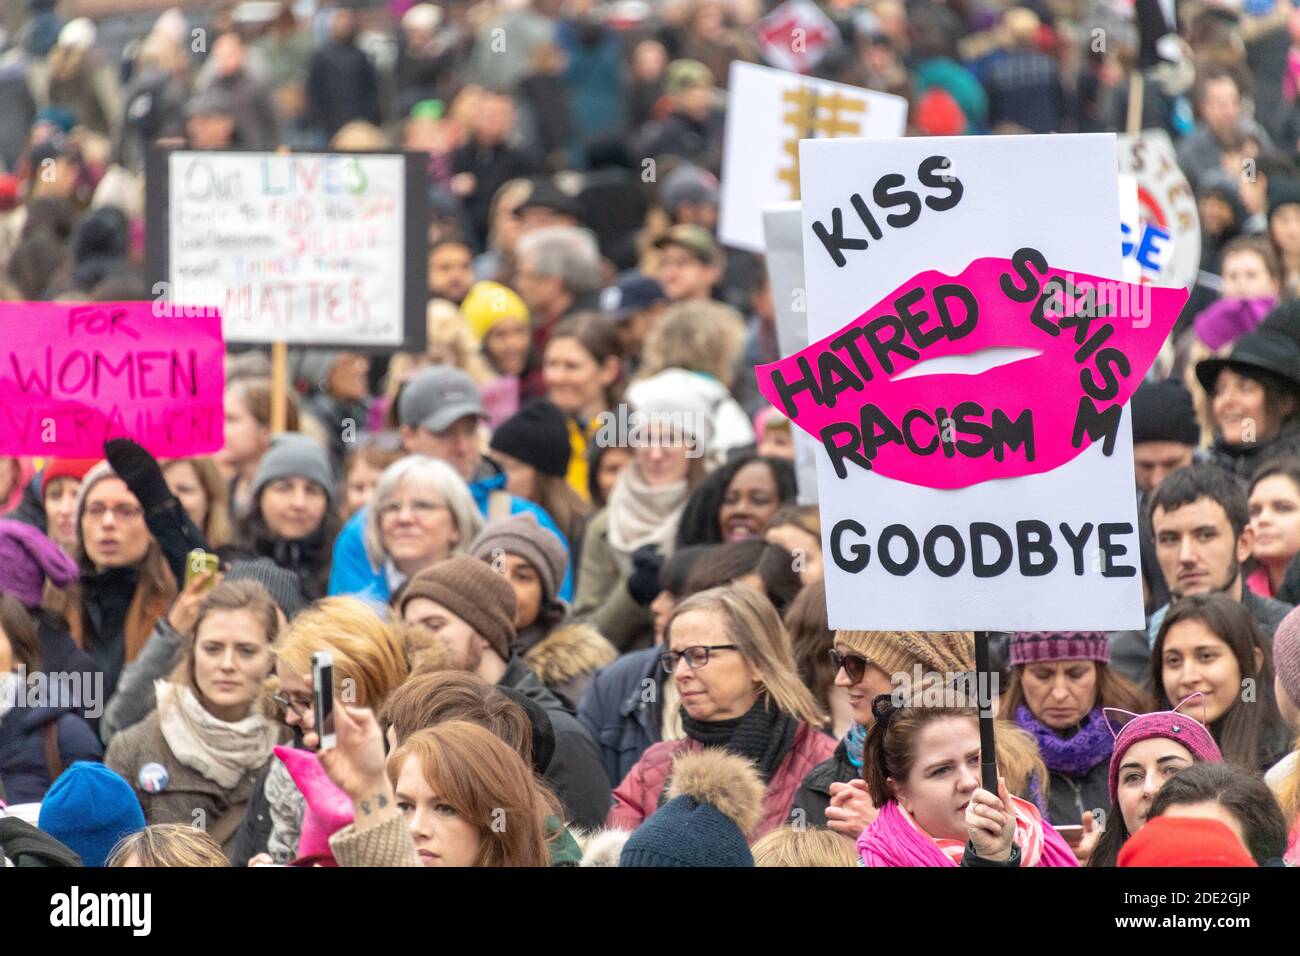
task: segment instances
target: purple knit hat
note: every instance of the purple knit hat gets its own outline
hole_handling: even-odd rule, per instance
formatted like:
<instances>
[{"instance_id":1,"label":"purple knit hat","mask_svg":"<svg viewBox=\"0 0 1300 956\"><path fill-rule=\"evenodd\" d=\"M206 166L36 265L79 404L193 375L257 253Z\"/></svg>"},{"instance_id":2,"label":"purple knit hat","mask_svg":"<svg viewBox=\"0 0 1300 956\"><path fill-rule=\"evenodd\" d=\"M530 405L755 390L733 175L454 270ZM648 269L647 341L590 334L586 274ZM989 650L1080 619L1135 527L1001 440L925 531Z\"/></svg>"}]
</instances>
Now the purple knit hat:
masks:
<instances>
[{"instance_id":1,"label":"purple knit hat","mask_svg":"<svg viewBox=\"0 0 1300 956\"><path fill-rule=\"evenodd\" d=\"M1116 735L1109 768L1108 784L1112 807L1116 801L1118 774L1121 761L1128 749L1142 740L1161 737L1177 742L1187 747L1198 762L1222 762L1222 754L1209 729L1203 724L1180 712L1180 708L1192 701L1202 702L1204 695L1198 692L1186 697L1172 710L1136 715L1114 708L1104 708L1104 715L1113 722L1113 715L1127 715L1132 717Z\"/></svg>"},{"instance_id":2,"label":"purple knit hat","mask_svg":"<svg viewBox=\"0 0 1300 956\"><path fill-rule=\"evenodd\" d=\"M1110 661L1110 648L1108 636L1105 632L1013 632L1010 638L1010 662L1012 666L1034 663L1073 660L1094 660L1106 666Z\"/></svg>"},{"instance_id":3,"label":"purple knit hat","mask_svg":"<svg viewBox=\"0 0 1300 956\"><path fill-rule=\"evenodd\" d=\"M41 607L44 584L47 578L55 587L64 588L78 579L77 564L50 539L34 527L15 520L0 519L0 593L11 594L31 611Z\"/></svg>"},{"instance_id":4,"label":"purple knit hat","mask_svg":"<svg viewBox=\"0 0 1300 956\"><path fill-rule=\"evenodd\" d=\"M1300 607L1288 613L1278 625L1273 638L1272 651L1274 667L1283 689L1293 705L1300 709L1300 612Z\"/></svg>"}]
</instances>

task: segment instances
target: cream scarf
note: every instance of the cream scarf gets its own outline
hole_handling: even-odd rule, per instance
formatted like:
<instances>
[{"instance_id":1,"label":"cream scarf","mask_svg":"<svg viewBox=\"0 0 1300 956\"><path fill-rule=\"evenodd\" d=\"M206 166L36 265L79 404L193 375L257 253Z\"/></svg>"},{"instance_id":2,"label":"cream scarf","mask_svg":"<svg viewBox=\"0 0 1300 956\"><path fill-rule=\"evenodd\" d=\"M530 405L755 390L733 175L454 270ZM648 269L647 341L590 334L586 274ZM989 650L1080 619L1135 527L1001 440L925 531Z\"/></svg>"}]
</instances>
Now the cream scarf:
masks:
<instances>
[{"instance_id":1,"label":"cream scarf","mask_svg":"<svg viewBox=\"0 0 1300 956\"><path fill-rule=\"evenodd\" d=\"M256 712L235 723L224 722L206 710L189 687L159 679L155 684L161 732L171 752L180 763L227 790L233 790L246 775L261 768L270 758L279 734L278 727Z\"/></svg>"},{"instance_id":2,"label":"cream scarf","mask_svg":"<svg viewBox=\"0 0 1300 956\"><path fill-rule=\"evenodd\" d=\"M632 572L631 555L636 549L645 545L655 545L663 556L670 553L677 528L689 494L689 487L685 480L662 486L652 486L645 482L633 462L621 471L611 492L608 505L608 543L615 556L620 574L625 577Z\"/></svg>"}]
</instances>

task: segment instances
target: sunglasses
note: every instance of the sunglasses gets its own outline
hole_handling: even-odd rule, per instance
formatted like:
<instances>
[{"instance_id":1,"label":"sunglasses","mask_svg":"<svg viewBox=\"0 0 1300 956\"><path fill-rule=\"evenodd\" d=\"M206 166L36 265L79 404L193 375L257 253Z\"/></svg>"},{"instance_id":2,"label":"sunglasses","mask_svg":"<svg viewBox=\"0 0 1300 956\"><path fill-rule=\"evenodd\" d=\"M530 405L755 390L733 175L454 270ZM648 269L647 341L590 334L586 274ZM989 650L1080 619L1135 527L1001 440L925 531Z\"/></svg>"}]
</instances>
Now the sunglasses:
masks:
<instances>
[{"instance_id":1,"label":"sunglasses","mask_svg":"<svg viewBox=\"0 0 1300 956\"><path fill-rule=\"evenodd\" d=\"M840 655L833 647L828 653L837 671L842 668L852 683L856 684L862 680L869 662L866 657L858 654Z\"/></svg>"}]
</instances>

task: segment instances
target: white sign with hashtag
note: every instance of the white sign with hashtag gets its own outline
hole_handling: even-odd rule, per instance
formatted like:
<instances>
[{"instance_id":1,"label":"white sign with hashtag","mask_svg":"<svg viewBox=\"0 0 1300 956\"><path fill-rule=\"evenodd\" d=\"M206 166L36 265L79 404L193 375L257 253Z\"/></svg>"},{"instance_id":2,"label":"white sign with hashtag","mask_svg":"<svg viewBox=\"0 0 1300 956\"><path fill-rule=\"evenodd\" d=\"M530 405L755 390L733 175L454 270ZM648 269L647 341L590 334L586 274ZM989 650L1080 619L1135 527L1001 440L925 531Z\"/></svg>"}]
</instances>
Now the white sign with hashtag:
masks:
<instances>
[{"instance_id":1,"label":"white sign with hashtag","mask_svg":"<svg viewBox=\"0 0 1300 956\"><path fill-rule=\"evenodd\" d=\"M908 106L904 98L746 63L732 62L730 74L723 165L719 236L725 245L757 252L764 249L762 210L768 204L800 199L799 146L800 139L900 137L904 134Z\"/></svg>"}]
</instances>

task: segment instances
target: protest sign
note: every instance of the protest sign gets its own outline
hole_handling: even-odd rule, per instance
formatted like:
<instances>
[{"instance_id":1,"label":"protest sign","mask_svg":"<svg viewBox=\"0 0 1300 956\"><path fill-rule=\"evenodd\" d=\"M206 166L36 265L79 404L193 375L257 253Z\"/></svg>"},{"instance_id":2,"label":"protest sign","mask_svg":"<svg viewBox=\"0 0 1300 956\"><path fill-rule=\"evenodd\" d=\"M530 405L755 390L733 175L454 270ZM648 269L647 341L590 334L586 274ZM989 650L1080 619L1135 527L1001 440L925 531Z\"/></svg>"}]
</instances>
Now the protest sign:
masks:
<instances>
[{"instance_id":1,"label":"protest sign","mask_svg":"<svg viewBox=\"0 0 1300 956\"><path fill-rule=\"evenodd\" d=\"M875 141L805 141L801 147L804 262L810 347L757 371L760 391L824 444L817 458L830 624L834 628L945 630L1115 630L1142 626L1130 423L1123 411L1186 298L1186 292L1124 283L1114 235L1121 216L1111 134Z\"/></svg>"},{"instance_id":2,"label":"protest sign","mask_svg":"<svg viewBox=\"0 0 1300 956\"><path fill-rule=\"evenodd\" d=\"M1147 130L1136 136L1118 136L1119 171L1137 179L1139 211L1136 230L1126 224L1123 251L1125 258L1135 261L1143 283L1190 288L1195 284L1200 268L1201 241L1199 215L1195 195L1179 165L1173 145L1167 133L1161 130Z\"/></svg>"},{"instance_id":3,"label":"protest sign","mask_svg":"<svg viewBox=\"0 0 1300 956\"><path fill-rule=\"evenodd\" d=\"M752 251L763 251L762 207L772 203L800 199L799 140L807 138L867 137L901 137L906 124L907 104L904 98L735 61L730 72L723 166L719 237L727 245Z\"/></svg>"},{"instance_id":4,"label":"protest sign","mask_svg":"<svg viewBox=\"0 0 1300 956\"><path fill-rule=\"evenodd\" d=\"M427 192L423 165L403 154L154 151L147 168L148 272L153 291L175 314L188 315L219 307L227 342L280 343L422 350L426 326Z\"/></svg>"},{"instance_id":5,"label":"protest sign","mask_svg":"<svg viewBox=\"0 0 1300 956\"><path fill-rule=\"evenodd\" d=\"M811 0L787 0L753 25L760 55L765 62L774 67L802 74L809 72L840 42L839 31L834 22Z\"/></svg>"},{"instance_id":6,"label":"protest sign","mask_svg":"<svg viewBox=\"0 0 1300 956\"><path fill-rule=\"evenodd\" d=\"M1121 251L1124 256L1122 274L1123 280L1131 282L1141 282L1142 267L1137 260L1131 237L1141 235L1141 220L1136 177L1130 174L1121 173L1119 177L1120 193L1119 203L1121 220Z\"/></svg>"},{"instance_id":7,"label":"protest sign","mask_svg":"<svg viewBox=\"0 0 1300 956\"><path fill-rule=\"evenodd\" d=\"M801 228L802 224L801 207L797 201L764 206L763 213L766 255L765 259L776 322L778 345L781 355L790 355L808 346ZM797 427L792 429L797 485L797 502L801 505L815 504L817 500L817 481L816 458L821 443L805 430Z\"/></svg>"},{"instance_id":8,"label":"protest sign","mask_svg":"<svg viewBox=\"0 0 1300 956\"><path fill-rule=\"evenodd\" d=\"M107 438L131 437L160 458L216 452L223 444L224 347L219 316L175 318L156 315L153 302L85 303L0 303L5 332L0 349L0 454L101 458Z\"/></svg>"}]
</instances>

